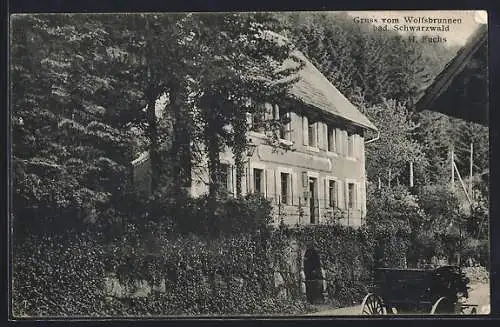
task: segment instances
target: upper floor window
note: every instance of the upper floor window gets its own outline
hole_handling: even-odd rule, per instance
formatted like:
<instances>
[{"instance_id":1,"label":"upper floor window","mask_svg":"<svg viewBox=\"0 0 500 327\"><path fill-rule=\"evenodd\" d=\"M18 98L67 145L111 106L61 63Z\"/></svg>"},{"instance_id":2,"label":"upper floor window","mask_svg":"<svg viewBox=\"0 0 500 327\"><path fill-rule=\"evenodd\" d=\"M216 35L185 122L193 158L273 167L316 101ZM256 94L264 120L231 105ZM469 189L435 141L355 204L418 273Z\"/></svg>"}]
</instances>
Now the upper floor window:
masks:
<instances>
[{"instance_id":1,"label":"upper floor window","mask_svg":"<svg viewBox=\"0 0 500 327\"><path fill-rule=\"evenodd\" d=\"M348 137L348 151L347 155L350 157L354 157L354 148L355 138L355 134L349 134Z\"/></svg>"},{"instance_id":2,"label":"upper floor window","mask_svg":"<svg viewBox=\"0 0 500 327\"><path fill-rule=\"evenodd\" d=\"M281 123L280 127L279 136L282 139L291 141L291 117L290 112L281 108L279 110L279 116L278 118Z\"/></svg>"},{"instance_id":3,"label":"upper floor window","mask_svg":"<svg viewBox=\"0 0 500 327\"><path fill-rule=\"evenodd\" d=\"M312 147L317 147L317 122L311 119L309 119L308 122L308 145Z\"/></svg>"},{"instance_id":4,"label":"upper floor window","mask_svg":"<svg viewBox=\"0 0 500 327\"><path fill-rule=\"evenodd\" d=\"M331 125L327 125L327 150L333 152L337 151L336 150L336 134L335 127L334 129Z\"/></svg>"},{"instance_id":5,"label":"upper floor window","mask_svg":"<svg viewBox=\"0 0 500 327\"><path fill-rule=\"evenodd\" d=\"M265 131L265 124L264 113L262 112L256 112L251 115L251 126L250 130L261 133L264 133Z\"/></svg>"}]
</instances>

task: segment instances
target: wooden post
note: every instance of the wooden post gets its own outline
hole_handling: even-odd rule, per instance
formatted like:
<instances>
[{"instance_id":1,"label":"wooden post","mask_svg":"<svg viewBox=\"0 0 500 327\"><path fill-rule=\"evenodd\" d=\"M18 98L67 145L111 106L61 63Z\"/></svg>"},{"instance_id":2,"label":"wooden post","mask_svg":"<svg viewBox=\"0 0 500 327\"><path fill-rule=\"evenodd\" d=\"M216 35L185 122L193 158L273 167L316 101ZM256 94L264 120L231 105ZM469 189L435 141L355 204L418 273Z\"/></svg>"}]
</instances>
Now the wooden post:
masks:
<instances>
[{"instance_id":1,"label":"wooden post","mask_svg":"<svg viewBox=\"0 0 500 327\"><path fill-rule=\"evenodd\" d=\"M410 182L409 180L410 185L408 186L412 187L414 186L414 182L413 177L414 179L413 172L413 163L414 162L410 161L410 173L409 171L410 177L409 176Z\"/></svg>"},{"instance_id":2,"label":"wooden post","mask_svg":"<svg viewBox=\"0 0 500 327\"><path fill-rule=\"evenodd\" d=\"M471 198L473 197L472 193L473 189L473 180L472 182L473 174L473 144L471 141L470 148L470 162L469 181L469 194Z\"/></svg>"},{"instance_id":3,"label":"wooden post","mask_svg":"<svg viewBox=\"0 0 500 327\"><path fill-rule=\"evenodd\" d=\"M451 185L453 189L454 187L454 182L455 178L454 173L455 173L454 162L454 150L452 145L451 150Z\"/></svg>"},{"instance_id":4,"label":"wooden post","mask_svg":"<svg viewBox=\"0 0 500 327\"><path fill-rule=\"evenodd\" d=\"M455 163L453 161L453 168L455 169L460 182L463 190L465 194L470 205L472 205L472 202L467 191L464 183L461 177L457 167Z\"/></svg>"}]
</instances>

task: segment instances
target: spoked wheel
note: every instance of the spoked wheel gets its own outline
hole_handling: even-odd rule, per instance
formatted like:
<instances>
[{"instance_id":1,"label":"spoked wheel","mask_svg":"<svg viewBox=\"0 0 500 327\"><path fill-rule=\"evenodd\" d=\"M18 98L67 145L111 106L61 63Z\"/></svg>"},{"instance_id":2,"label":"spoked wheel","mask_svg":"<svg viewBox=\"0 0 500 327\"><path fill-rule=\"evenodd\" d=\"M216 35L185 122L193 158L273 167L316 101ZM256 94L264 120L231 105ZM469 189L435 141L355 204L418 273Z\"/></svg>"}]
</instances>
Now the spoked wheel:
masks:
<instances>
[{"instance_id":1,"label":"spoked wheel","mask_svg":"<svg viewBox=\"0 0 500 327\"><path fill-rule=\"evenodd\" d=\"M373 293L368 293L363 300L361 307L361 315L386 315L387 311L383 302L381 298Z\"/></svg>"},{"instance_id":2,"label":"spoked wheel","mask_svg":"<svg viewBox=\"0 0 500 327\"><path fill-rule=\"evenodd\" d=\"M440 297L432 307L430 314L451 314L455 313L455 307L453 303L447 298L445 297Z\"/></svg>"}]
</instances>

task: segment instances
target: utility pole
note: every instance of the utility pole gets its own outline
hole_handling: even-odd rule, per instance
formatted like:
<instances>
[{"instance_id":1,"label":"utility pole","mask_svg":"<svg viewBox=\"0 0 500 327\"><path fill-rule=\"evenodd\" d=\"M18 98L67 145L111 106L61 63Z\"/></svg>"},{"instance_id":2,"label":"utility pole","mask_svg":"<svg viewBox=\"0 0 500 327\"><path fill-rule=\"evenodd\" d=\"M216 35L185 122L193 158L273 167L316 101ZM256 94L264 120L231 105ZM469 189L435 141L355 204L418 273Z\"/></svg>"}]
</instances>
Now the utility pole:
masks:
<instances>
[{"instance_id":1,"label":"utility pole","mask_svg":"<svg viewBox=\"0 0 500 327\"><path fill-rule=\"evenodd\" d=\"M455 173L454 162L454 151L453 146L452 144L451 151L451 184L453 190L454 188Z\"/></svg>"},{"instance_id":2,"label":"utility pole","mask_svg":"<svg viewBox=\"0 0 500 327\"><path fill-rule=\"evenodd\" d=\"M391 174L392 172L390 168L389 167L388 176L388 187L391 188L391 177L392 179Z\"/></svg>"},{"instance_id":3,"label":"utility pole","mask_svg":"<svg viewBox=\"0 0 500 327\"><path fill-rule=\"evenodd\" d=\"M414 185L413 167L413 161L410 161L410 170L409 175L410 173L409 178L410 180L409 181L411 189Z\"/></svg>"},{"instance_id":4,"label":"utility pole","mask_svg":"<svg viewBox=\"0 0 500 327\"><path fill-rule=\"evenodd\" d=\"M472 192L473 190L473 180L472 182L473 174L473 142L471 142L470 145L470 161L469 180L469 194L472 199L473 196Z\"/></svg>"}]
</instances>

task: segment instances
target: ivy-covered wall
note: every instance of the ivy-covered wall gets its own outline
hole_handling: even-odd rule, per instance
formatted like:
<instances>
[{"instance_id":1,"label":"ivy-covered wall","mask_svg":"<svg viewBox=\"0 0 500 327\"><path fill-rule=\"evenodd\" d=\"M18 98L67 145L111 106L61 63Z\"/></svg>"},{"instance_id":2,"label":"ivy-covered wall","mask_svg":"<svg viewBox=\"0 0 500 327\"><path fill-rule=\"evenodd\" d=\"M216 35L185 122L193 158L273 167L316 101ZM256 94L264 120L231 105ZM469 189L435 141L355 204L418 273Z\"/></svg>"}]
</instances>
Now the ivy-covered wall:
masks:
<instances>
[{"instance_id":1,"label":"ivy-covered wall","mask_svg":"<svg viewBox=\"0 0 500 327\"><path fill-rule=\"evenodd\" d=\"M249 197L244 199L228 200L212 223L218 228L219 234L206 233L195 224L198 219L207 219L203 214L203 199L190 200L182 205L176 203L177 212L170 211L168 204L156 208L158 212L169 213L173 217L149 217L147 222L124 223L119 233L111 239L97 231L34 234L15 241L13 273L13 311L15 316L73 316L182 315L301 314L314 309L309 303L328 303L334 306L347 306L361 302L368 289L373 267L406 252L400 250L398 236L387 235L388 240L369 224L357 229L337 224L275 227L268 223L270 215L270 205L262 199ZM311 288L321 296L311 301ZM376 250L381 247L386 248L381 257ZM386 241L396 246L385 246Z\"/></svg>"}]
</instances>

